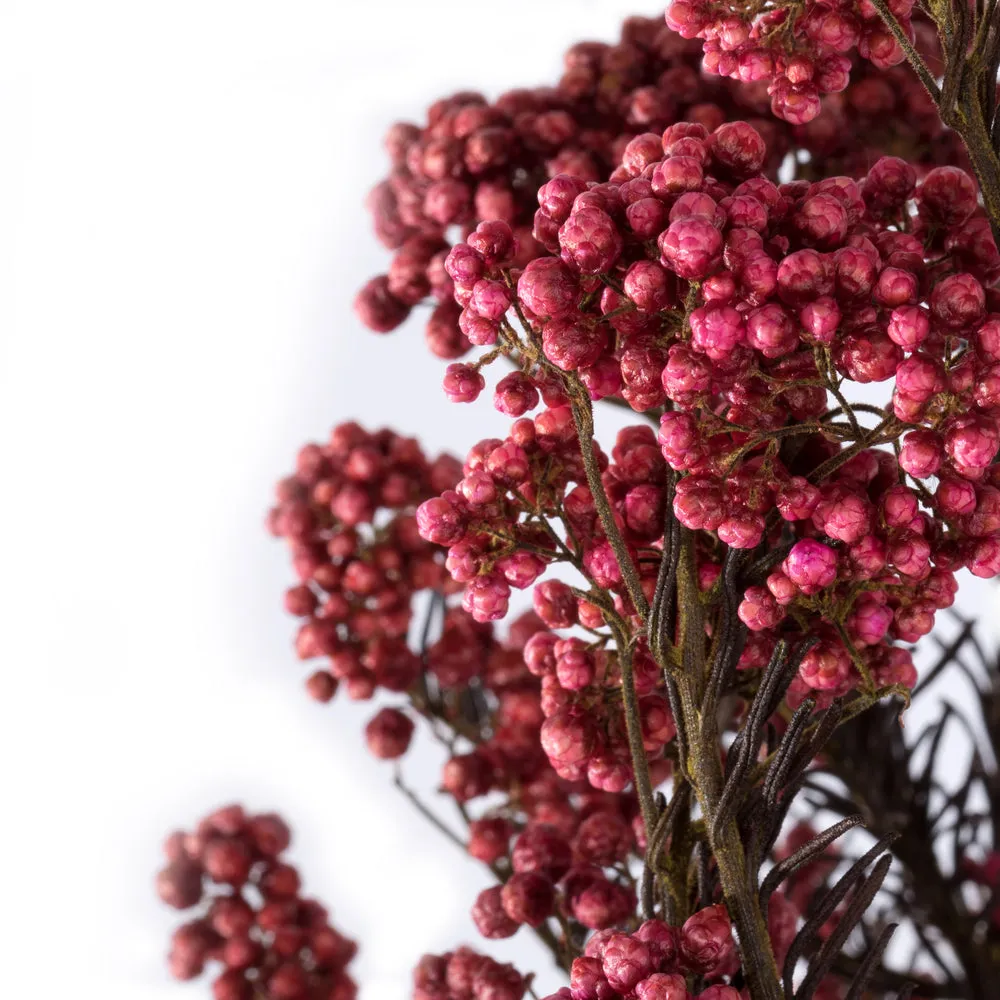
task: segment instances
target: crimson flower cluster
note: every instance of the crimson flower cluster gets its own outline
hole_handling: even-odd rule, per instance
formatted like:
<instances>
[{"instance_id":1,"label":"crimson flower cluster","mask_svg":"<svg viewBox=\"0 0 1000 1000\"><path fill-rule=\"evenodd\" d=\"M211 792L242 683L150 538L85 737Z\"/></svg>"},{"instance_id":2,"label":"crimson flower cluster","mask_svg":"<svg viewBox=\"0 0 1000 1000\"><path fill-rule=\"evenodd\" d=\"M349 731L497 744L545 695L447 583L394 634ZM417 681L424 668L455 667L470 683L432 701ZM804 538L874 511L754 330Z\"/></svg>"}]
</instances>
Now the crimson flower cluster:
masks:
<instances>
[{"instance_id":1,"label":"crimson flower cluster","mask_svg":"<svg viewBox=\"0 0 1000 1000\"><path fill-rule=\"evenodd\" d=\"M528 987L531 977L523 977L512 965L500 963L467 947L459 947L454 951L439 955L426 954L422 957L413 972L413 1000L521 1000Z\"/></svg>"},{"instance_id":2,"label":"crimson flower cluster","mask_svg":"<svg viewBox=\"0 0 1000 1000\"><path fill-rule=\"evenodd\" d=\"M317 902L301 897L299 873L282 858L290 843L290 830L281 818L273 814L248 815L239 804L218 809L203 819L191 833L172 833L163 846L168 862L155 881L161 900L179 910L197 909L198 915L174 931L169 959L170 972L180 980L195 979L211 963L219 969L212 986L213 1000L354 1000L357 988L346 971L357 947L330 925L327 910Z\"/></svg>"},{"instance_id":3,"label":"crimson flower cluster","mask_svg":"<svg viewBox=\"0 0 1000 1000\"><path fill-rule=\"evenodd\" d=\"M307 681L308 692L321 703L333 698L341 682L352 699L369 699L379 687L394 692L405 691L421 673L420 661L406 644L416 594L431 589L445 589L447 578L439 550L420 539L413 514L417 503L455 482L459 465L446 455L429 462L416 441L389 430L369 432L353 422L334 427L327 444L309 444L300 449L294 474L280 481L276 491L277 503L267 516L271 533L286 540L299 582L285 593L285 610L305 620L298 633L296 647L300 659L326 658L326 669L317 670Z\"/></svg>"},{"instance_id":4,"label":"crimson flower cluster","mask_svg":"<svg viewBox=\"0 0 1000 1000\"><path fill-rule=\"evenodd\" d=\"M621 397L635 410L660 412L658 442L662 458L678 476L672 510L682 525L699 533L702 580L711 586L725 548L754 549L764 541L786 555L762 584L747 589L739 615L753 631L795 630L822 637L802 664L800 688L841 694L862 679L881 687L914 683L910 654L888 640L913 641L930 631L936 610L951 605L960 567L987 578L1000 571L1000 527L993 461L1000 446L997 290L1000 260L970 176L955 167L934 168L919 184L912 168L899 158L883 158L858 182L846 177L775 185L759 173L767 155L764 140L748 123L734 121L711 132L692 122L633 138L608 182L594 184L561 174L539 188L534 234L553 253L517 269L515 235L503 222L483 222L445 261L475 343L495 349L479 363L450 365L444 389L455 401L473 400L486 384L479 368L500 349L516 359L522 368L497 383L496 408L516 416L545 401L551 405L534 420L519 418L506 441L483 441L469 454L459 486L418 509L418 525L426 539L451 546L448 567L466 587L466 606L483 619L503 616L510 587L529 586L556 554L552 540L531 538L525 573L506 572L511 555L498 562L497 538L516 548L520 518L529 510L556 513L570 529L568 542L597 586L622 592L621 574L580 476L579 447L565 393L576 378L592 398ZM603 475L610 500L636 545L656 545L663 502L663 470L648 428L633 428L619 437L620 459ZM845 395L855 385L894 383L881 408L864 402L857 411ZM523 340L507 320L515 308L524 330ZM881 419L869 428L859 418L871 413ZM546 589L535 600L543 620ZM555 628L576 624L568 612Z\"/></svg>"},{"instance_id":5,"label":"crimson flower cluster","mask_svg":"<svg viewBox=\"0 0 1000 1000\"><path fill-rule=\"evenodd\" d=\"M812 121L821 113L821 94L842 92L848 85L852 68L850 54L855 53L881 71L904 63L905 52L870 0L847 0L809 4L800 12L791 5L773 3L752 5L726 0L671 0L666 12L666 23L683 37L704 39L704 67L707 72L749 83L767 82L774 115L797 126ZM913 0L895 0L887 4L912 43L916 41ZM932 49L936 39L929 21L919 21L925 46Z\"/></svg>"}]
</instances>

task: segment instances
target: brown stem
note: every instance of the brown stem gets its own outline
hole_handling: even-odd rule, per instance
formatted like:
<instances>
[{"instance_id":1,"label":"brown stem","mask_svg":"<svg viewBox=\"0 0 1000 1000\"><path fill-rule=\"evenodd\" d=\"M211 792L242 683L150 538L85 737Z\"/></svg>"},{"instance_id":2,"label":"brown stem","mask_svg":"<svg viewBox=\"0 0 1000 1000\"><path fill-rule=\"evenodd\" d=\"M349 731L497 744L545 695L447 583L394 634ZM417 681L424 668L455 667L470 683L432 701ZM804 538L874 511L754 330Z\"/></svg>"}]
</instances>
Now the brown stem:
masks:
<instances>
[{"instance_id":1,"label":"brown stem","mask_svg":"<svg viewBox=\"0 0 1000 1000\"><path fill-rule=\"evenodd\" d=\"M648 761L644 746L640 713L632 665L631 644L625 634L615 628L615 636L621 673L624 710L627 734L635 784L647 837L651 837L657 821L658 811L654 800Z\"/></svg>"},{"instance_id":2,"label":"brown stem","mask_svg":"<svg viewBox=\"0 0 1000 1000\"><path fill-rule=\"evenodd\" d=\"M616 557L628 595L641 620L645 623L649 609L637 570L619 529L603 486L600 470L594 454L594 428L592 407L582 392L580 385L572 385L571 409L577 431L586 478L606 537Z\"/></svg>"},{"instance_id":3,"label":"brown stem","mask_svg":"<svg viewBox=\"0 0 1000 1000\"><path fill-rule=\"evenodd\" d=\"M747 867L745 851L735 817L721 823L717 822L724 784L717 723L714 712L703 716L701 706L706 670L704 615L696 579L692 544L686 536L678 571L678 602L683 669L678 679L683 726L687 736L687 770L701 809L718 871L723 894L739 935L744 970L751 997L755 1000L783 1000L783 993L765 918L759 905L757 891Z\"/></svg>"}]
</instances>

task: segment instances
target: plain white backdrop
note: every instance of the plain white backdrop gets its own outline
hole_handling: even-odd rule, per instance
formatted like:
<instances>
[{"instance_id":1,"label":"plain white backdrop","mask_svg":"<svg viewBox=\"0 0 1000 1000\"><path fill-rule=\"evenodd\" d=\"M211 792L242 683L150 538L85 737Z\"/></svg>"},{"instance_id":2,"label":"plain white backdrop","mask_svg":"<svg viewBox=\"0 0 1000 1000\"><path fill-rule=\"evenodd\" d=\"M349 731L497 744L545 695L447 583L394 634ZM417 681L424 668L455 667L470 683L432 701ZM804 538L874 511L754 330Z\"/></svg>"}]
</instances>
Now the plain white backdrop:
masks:
<instances>
[{"instance_id":1,"label":"plain white backdrop","mask_svg":"<svg viewBox=\"0 0 1000 1000\"><path fill-rule=\"evenodd\" d=\"M363 942L355 970L366 1000L406 997L409 970L420 953L475 940L467 906L486 878L418 819L389 786L389 771L360 752L360 730L370 711L342 700L323 708L307 702L279 598L289 576L284 553L261 529L273 482L289 468L296 448L348 417L420 435L430 451L464 448L506 423L487 406L456 411L437 390L441 368L423 349L420 319L383 339L362 332L350 311L354 290L386 262L370 231L361 199L385 169L380 137L392 120L415 118L439 95L474 85L488 92L557 79L561 51L581 37L611 38L624 13L659 11L658 0L507 0L503 3L204 0L7 0L0 4L0 427L3 466L0 618L2 797L0 905L4 996L163 1000L208 995L207 983L177 988L166 978L162 959L173 918L154 902L151 883L163 834L232 798L287 814L297 832L293 853L310 891L332 906L337 924ZM543 972L547 966L524 933L489 950ZM439 762L422 747L408 766L431 786Z\"/></svg>"}]
</instances>

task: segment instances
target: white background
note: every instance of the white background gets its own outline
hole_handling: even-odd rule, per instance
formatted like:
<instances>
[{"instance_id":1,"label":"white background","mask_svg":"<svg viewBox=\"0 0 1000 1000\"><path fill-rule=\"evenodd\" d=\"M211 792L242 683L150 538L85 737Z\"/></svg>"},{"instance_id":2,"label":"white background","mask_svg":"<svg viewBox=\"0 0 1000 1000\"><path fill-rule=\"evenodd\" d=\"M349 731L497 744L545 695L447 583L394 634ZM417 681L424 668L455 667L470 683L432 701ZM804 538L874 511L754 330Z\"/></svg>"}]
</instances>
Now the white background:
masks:
<instances>
[{"instance_id":1,"label":"white background","mask_svg":"<svg viewBox=\"0 0 1000 1000\"><path fill-rule=\"evenodd\" d=\"M356 287L385 266L360 201L385 168L380 135L396 118L417 118L432 98L471 85L488 91L558 79L560 52L580 37L611 38L623 13L659 11L659 2L507 0L503 3L204 0L5 1L0 4L0 431L3 467L0 596L1 951L4 996L161 1000L208 995L207 983L177 988L166 979L162 959L173 918L153 901L151 882L163 833L230 799L286 813L297 831L293 851L309 890L332 906L337 924L363 942L355 969L367 1000L407 997L409 968L420 953L476 939L466 911L486 877L420 821L388 786L389 773L358 748L368 708L341 700L324 708L307 702L279 598L289 576L284 553L260 527L274 480L289 468L296 448L347 417L420 435L430 450L458 450L505 425L487 405L457 410L437 390L441 367L423 349L420 319L383 339L361 331L349 308ZM489 950L546 969L524 933ZM437 764L424 749L411 762L431 784Z\"/></svg>"}]
</instances>

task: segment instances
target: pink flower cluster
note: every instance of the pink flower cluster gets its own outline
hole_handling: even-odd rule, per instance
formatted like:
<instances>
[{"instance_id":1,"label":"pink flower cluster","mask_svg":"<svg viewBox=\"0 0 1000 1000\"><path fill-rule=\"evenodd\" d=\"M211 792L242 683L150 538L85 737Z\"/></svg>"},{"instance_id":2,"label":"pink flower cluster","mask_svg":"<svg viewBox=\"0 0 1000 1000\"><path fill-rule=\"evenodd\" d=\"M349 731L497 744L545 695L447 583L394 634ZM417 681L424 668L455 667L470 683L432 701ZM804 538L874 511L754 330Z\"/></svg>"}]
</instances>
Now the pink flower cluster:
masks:
<instances>
[{"instance_id":1,"label":"pink flower cluster","mask_svg":"<svg viewBox=\"0 0 1000 1000\"><path fill-rule=\"evenodd\" d=\"M538 252L530 237L534 192L547 177L566 172L586 180L598 180L618 161L624 144L635 134L649 128L661 129L679 117L689 117L713 127L732 114L764 114L767 105L749 89L702 77L697 67L699 47L684 41L655 18L634 17L624 22L619 43L580 42L565 53L563 78L554 86L509 91L491 103L478 93L460 92L431 105L425 127L400 122L390 129L384 142L392 162L391 174L371 192L368 202L377 236L386 247L396 251L387 274L372 279L356 297L356 310L363 323L376 332L389 332L405 320L413 306L431 296L439 303L425 329L429 348L440 357L453 359L469 349L451 299L450 281L443 268L449 226L471 226L479 219L502 219L518 230L521 264ZM770 133L777 166L785 144L779 122L759 121Z\"/></svg>"},{"instance_id":2,"label":"pink flower cluster","mask_svg":"<svg viewBox=\"0 0 1000 1000\"><path fill-rule=\"evenodd\" d=\"M689 997L687 976L693 976L711 980L733 973L739 964L729 916L723 905L717 904L699 909L678 928L657 919L647 920L631 934L612 930L598 932L588 939L583 955L573 960L569 984L546 1000L603 1000L614 997L633 997L637 1000L685 1000ZM707 1000L739 1000L739 991L722 983L715 983L697 994Z\"/></svg>"},{"instance_id":3,"label":"pink flower cluster","mask_svg":"<svg viewBox=\"0 0 1000 1000\"><path fill-rule=\"evenodd\" d=\"M745 595L740 617L754 631L797 628L804 614L823 640L803 663L801 682L817 691L845 693L864 673L885 684L913 684L912 662L886 640L914 641L929 631L937 609L951 605L958 568L989 577L1000 572L1000 498L993 463L1000 445L1000 319L999 256L970 177L955 167L935 168L918 184L913 169L897 158L881 158L860 182L844 177L776 185L758 173L767 155L762 137L749 124L734 121L709 134L700 124L684 123L631 140L610 181L594 185L560 175L540 188L534 234L553 254L513 270L514 236L501 222L483 223L446 258L466 325L483 345L522 341L506 315L515 304L545 362L507 377L497 386L496 405L509 413L511 379L526 410L543 398L553 408L515 422L508 440L483 442L469 455L459 487L419 509L423 537L452 546L448 564L474 616L502 617L511 586L529 586L557 553L541 534L521 557L531 572L510 574L494 558L498 533L516 550L522 514L554 511L571 527L584 567L598 587L621 590L620 569L597 528L593 503L576 466L570 412L560 404L559 382L574 372L593 397L621 396L637 411L662 407L658 445L665 463L680 475L672 510L683 525L700 533L707 585L719 543L738 549L795 544L782 565ZM632 429L609 473L609 495L640 558L660 534L663 474L648 431ZM868 428L841 405L851 385L894 381L894 390ZM558 420L567 429L551 476L552 435L538 432ZM561 598L551 628L575 625L573 601ZM536 590L536 609L547 623L545 588L564 593L549 581ZM899 456L875 446L899 441ZM475 365L461 368L485 383Z\"/></svg>"},{"instance_id":4,"label":"pink flower cluster","mask_svg":"<svg viewBox=\"0 0 1000 1000\"><path fill-rule=\"evenodd\" d=\"M627 922L637 904L633 890L615 878L613 868L627 861L636 849L635 818L628 819L631 807L624 798L590 791L564 801L561 808L550 798L546 810L537 810L550 822L530 821L515 839L509 857L511 873L504 883L481 891L472 909L472 918L481 934L488 939L510 938L523 924L536 928L556 912L590 930L602 930ZM487 851L483 839L500 820L485 817L476 824L468 850L491 862L507 857L508 824L502 831L502 837L491 840Z\"/></svg>"},{"instance_id":5,"label":"pink flower cluster","mask_svg":"<svg viewBox=\"0 0 1000 1000\"><path fill-rule=\"evenodd\" d=\"M310 694L319 701L330 701L342 681L350 697L367 700L379 687L395 692L405 691L420 675L420 661L406 644L415 594L429 589L446 590L448 580L440 551L420 539L414 515L416 504L454 483L459 474L458 462L445 455L430 463L415 440L388 430L369 432L353 422L334 427L327 443L305 445L298 454L295 473L277 484L277 504L267 517L271 532L287 541L299 583L286 591L285 606L290 613L305 620L298 633L296 648L300 659L326 658L326 669L317 670L306 683Z\"/></svg>"},{"instance_id":6,"label":"pink flower cluster","mask_svg":"<svg viewBox=\"0 0 1000 1000\"><path fill-rule=\"evenodd\" d=\"M666 23L685 38L703 38L705 71L749 83L767 82L773 114L795 125L815 120L821 110L821 94L841 92L848 86L852 67L850 54L854 52L881 71L897 65L906 59L903 49L869 0L846 0L810 4L800 13L791 6L775 4L749 5L727 0L671 0L666 13ZM911 22L913 0L893 0L888 5L913 42L916 37Z\"/></svg>"},{"instance_id":7,"label":"pink flower cluster","mask_svg":"<svg viewBox=\"0 0 1000 1000\"><path fill-rule=\"evenodd\" d=\"M531 977L523 977L512 965L502 964L467 947L459 947L455 951L439 955L424 954L413 972L413 1000L521 1000L528 987Z\"/></svg>"},{"instance_id":8,"label":"pink flower cluster","mask_svg":"<svg viewBox=\"0 0 1000 1000\"><path fill-rule=\"evenodd\" d=\"M357 989L346 970L357 948L330 925L326 909L315 901L301 898L299 872L281 859L290 842L289 828L274 814L248 815L238 804L218 809L199 823L193 833L172 833L164 848L169 863L157 877L157 890L164 903L183 911L199 906L199 916L174 931L169 961L171 974L187 981L200 976L209 962L221 967L212 987L214 1000L354 1000Z\"/></svg>"}]
</instances>

